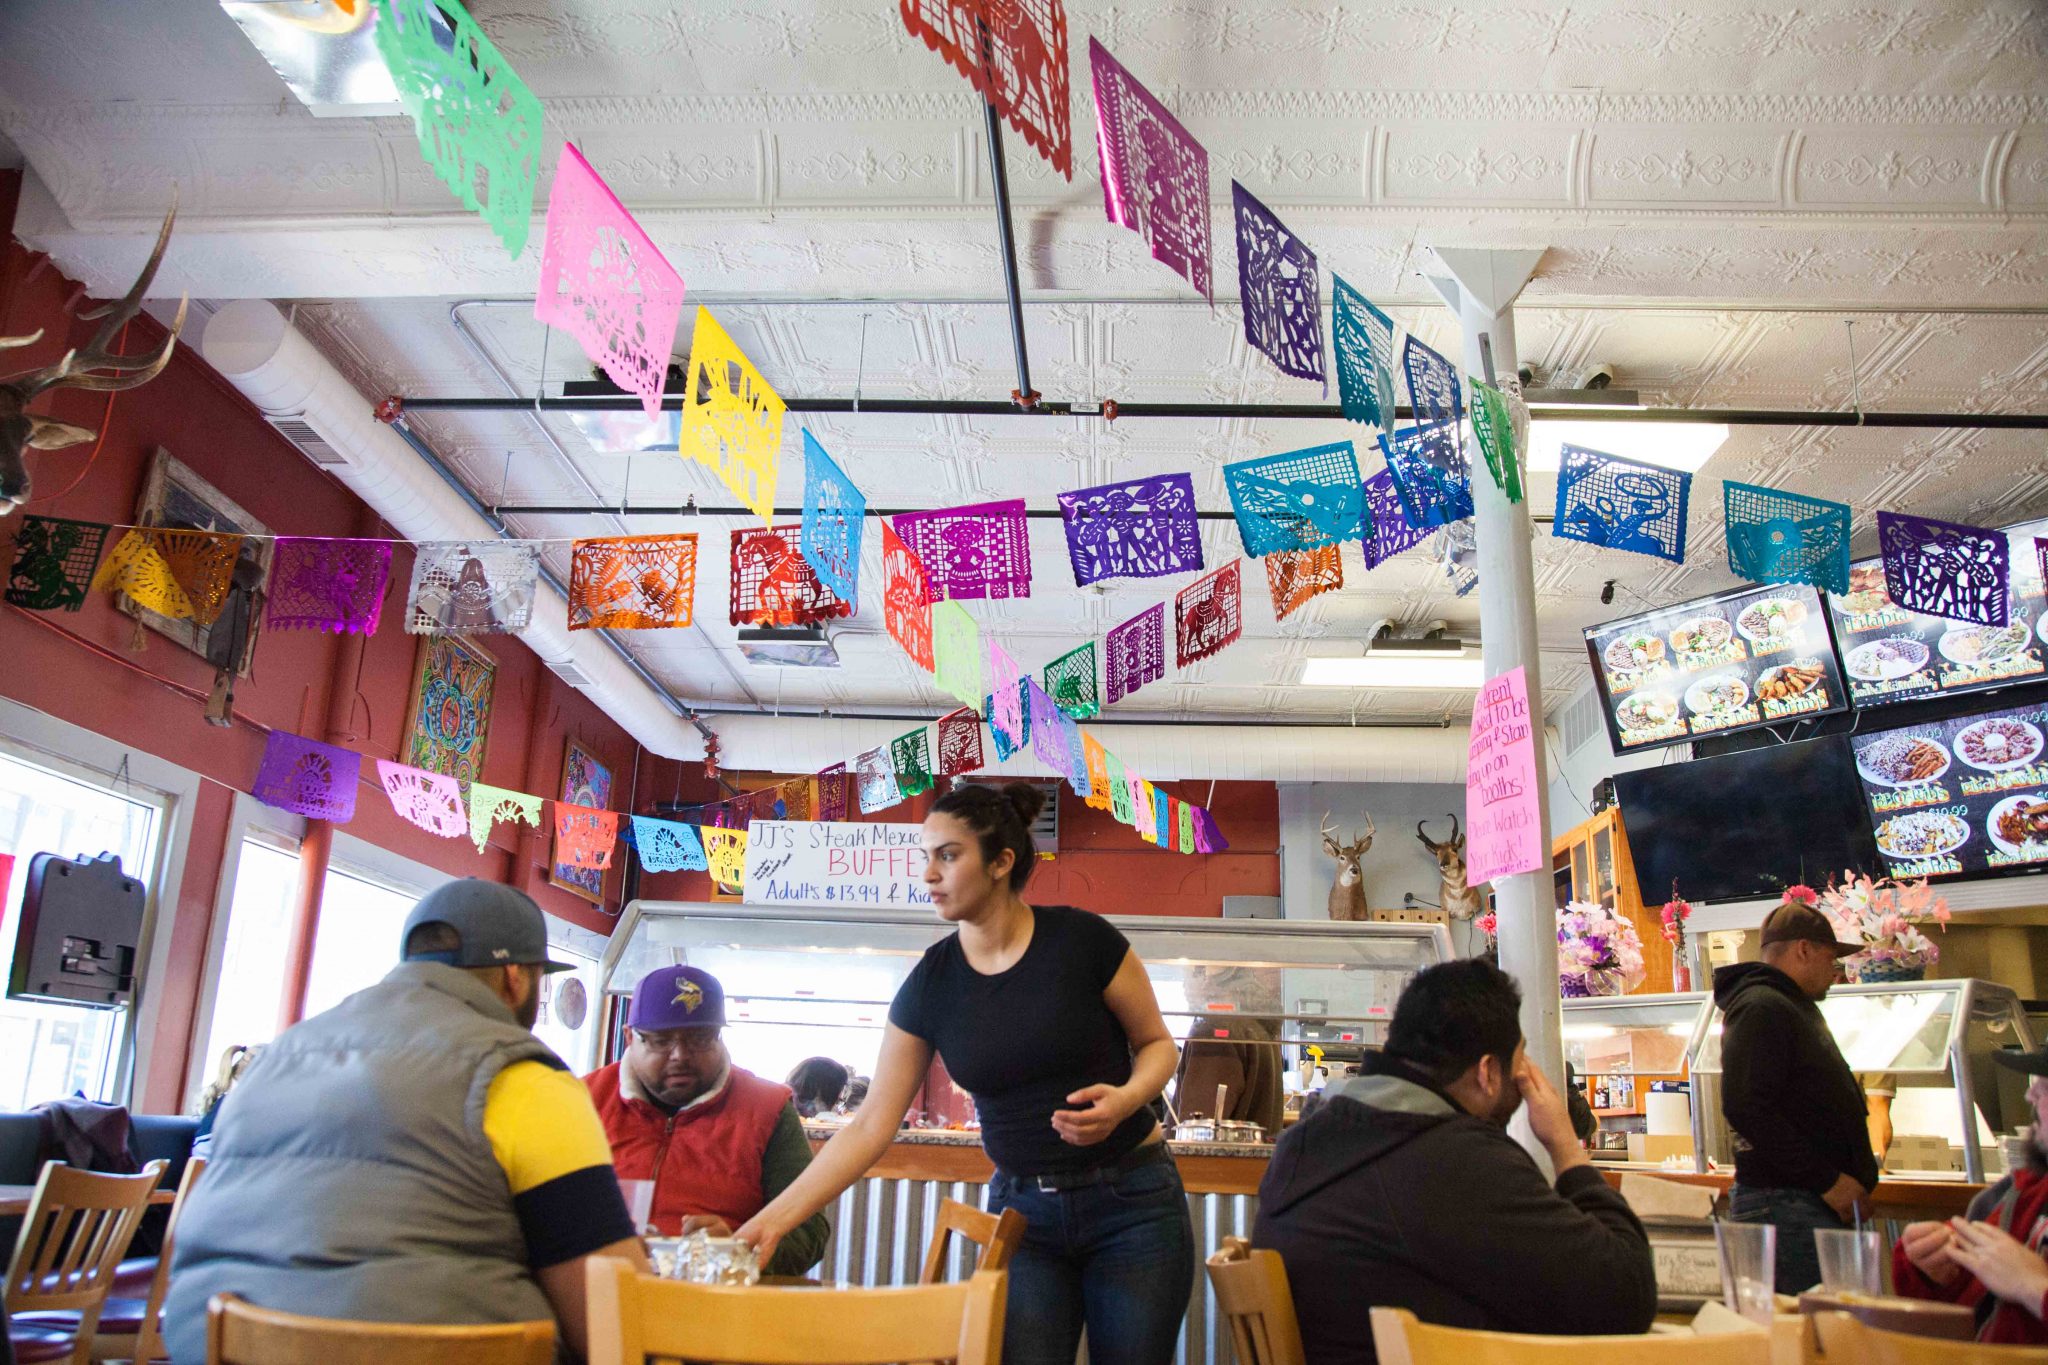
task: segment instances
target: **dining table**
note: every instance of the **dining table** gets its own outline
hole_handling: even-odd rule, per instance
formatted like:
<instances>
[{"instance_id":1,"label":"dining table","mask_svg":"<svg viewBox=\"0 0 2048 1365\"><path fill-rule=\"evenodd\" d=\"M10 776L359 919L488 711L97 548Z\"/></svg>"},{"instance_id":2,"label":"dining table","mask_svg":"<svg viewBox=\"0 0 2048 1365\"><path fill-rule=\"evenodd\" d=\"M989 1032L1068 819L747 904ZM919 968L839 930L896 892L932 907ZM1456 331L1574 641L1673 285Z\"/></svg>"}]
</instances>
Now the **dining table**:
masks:
<instances>
[{"instance_id":1,"label":"dining table","mask_svg":"<svg viewBox=\"0 0 2048 1365\"><path fill-rule=\"evenodd\" d=\"M36 1186L32 1184L0 1184L0 1217L18 1217L25 1216L33 1202ZM169 1188L160 1188L151 1194L148 1202L152 1205L168 1205L175 1199L176 1190Z\"/></svg>"}]
</instances>

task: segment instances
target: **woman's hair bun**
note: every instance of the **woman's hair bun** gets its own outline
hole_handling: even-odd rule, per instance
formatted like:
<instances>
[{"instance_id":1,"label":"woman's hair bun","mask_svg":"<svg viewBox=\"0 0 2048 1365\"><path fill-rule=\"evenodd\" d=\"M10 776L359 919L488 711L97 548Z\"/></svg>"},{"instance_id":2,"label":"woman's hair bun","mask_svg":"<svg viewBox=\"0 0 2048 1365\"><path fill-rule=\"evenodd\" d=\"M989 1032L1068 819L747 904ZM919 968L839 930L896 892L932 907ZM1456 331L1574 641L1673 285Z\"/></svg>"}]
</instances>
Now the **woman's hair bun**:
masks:
<instances>
[{"instance_id":1,"label":"woman's hair bun","mask_svg":"<svg viewBox=\"0 0 2048 1365\"><path fill-rule=\"evenodd\" d=\"M1008 783L1001 790L1001 795L1016 813L1027 830L1046 806L1045 793L1039 788L1026 783Z\"/></svg>"}]
</instances>

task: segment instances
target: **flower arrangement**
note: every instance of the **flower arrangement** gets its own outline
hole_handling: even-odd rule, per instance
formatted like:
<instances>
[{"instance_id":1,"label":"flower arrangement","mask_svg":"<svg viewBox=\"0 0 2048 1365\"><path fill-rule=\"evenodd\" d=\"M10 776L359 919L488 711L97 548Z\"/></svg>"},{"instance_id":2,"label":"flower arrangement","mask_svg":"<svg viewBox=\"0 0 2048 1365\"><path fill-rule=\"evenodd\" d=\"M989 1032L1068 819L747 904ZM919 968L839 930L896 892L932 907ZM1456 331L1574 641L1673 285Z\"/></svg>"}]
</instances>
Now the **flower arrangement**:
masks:
<instances>
[{"instance_id":1,"label":"flower arrangement","mask_svg":"<svg viewBox=\"0 0 2048 1365\"><path fill-rule=\"evenodd\" d=\"M1812 902L1829 920L1842 942L1862 942L1864 950L1844 960L1843 967L1850 981L1903 979L1923 972L1939 959L1939 947L1914 925L1930 919L1945 928L1951 916L1945 899L1934 895L1925 879L1908 883L1889 878L1875 880L1844 871L1842 883L1833 883Z\"/></svg>"},{"instance_id":2,"label":"flower arrangement","mask_svg":"<svg viewBox=\"0 0 2048 1365\"><path fill-rule=\"evenodd\" d=\"M1818 892L1808 885L1802 883L1789 886L1784 890L1784 900L1814 906L1820 898Z\"/></svg>"},{"instance_id":3,"label":"flower arrangement","mask_svg":"<svg viewBox=\"0 0 2048 1365\"><path fill-rule=\"evenodd\" d=\"M1664 905L1661 916L1664 938L1675 948L1681 947L1685 938L1685 923L1693 912L1693 907L1678 895L1674 883L1673 898Z\"/></svg>"},{"instance_id":4,"label":"flower arrangement","mask_svg":"<svg viewBox=\"0 0 2048 1365\"><path fill-rule=\"evenodd\" d=\"M1566 997L1621 995L1641 984L1646 975L1641 940L1633 924L1596 902L1573 901L1556 913L1561 993Z\"/></svg>"},{"instance_id":5,"label":"flower arrangement","mask_svg":"<svg viewBox=\"0 0 2048 1365\"><path fill-rule=\"evenodd\" d=\"M1475 922L1477 926L1487 937L1489 941L1497 937L1498 927L1498 921L1497 912L1489 911L1477 918Z\"/></svg>"}]
</instances>

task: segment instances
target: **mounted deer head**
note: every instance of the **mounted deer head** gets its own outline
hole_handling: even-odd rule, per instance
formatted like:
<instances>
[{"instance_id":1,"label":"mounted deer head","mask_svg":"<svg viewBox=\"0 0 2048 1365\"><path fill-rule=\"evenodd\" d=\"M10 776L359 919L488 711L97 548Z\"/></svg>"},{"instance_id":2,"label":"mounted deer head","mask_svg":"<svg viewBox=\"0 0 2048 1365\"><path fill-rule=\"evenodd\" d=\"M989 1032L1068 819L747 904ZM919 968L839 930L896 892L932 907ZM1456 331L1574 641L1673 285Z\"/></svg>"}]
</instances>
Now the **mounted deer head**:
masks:
<instances>
[{"instance_id":1,"label":"mounted deer head","mask_svg":"<svg viewBox=\"0 0 2048 1365\"><path fill-rule=\"evenodd\" d=\"M1462 834L1457 815L1449 814L1453 827L1450 839L1442 842L1433 841L1427 834L1422 821L1418 821L1417 834L1419 840L1435 859L1441 872L1440 903L1442 909L1454 918L1469 919L1479 913L1483 901L1478 892L1467 884L1466 839Z\"/></svg>"},{"instance_id":2,"label":"mounted deer head","mask_svg":"<svg viewBox=\"0 0 2048 1365\"><path fill-rule=\"evenodd\" d=\"M118 302L78 315L85 319L105 319L84 351L72 350L54 364L0 379L0 516L27 502L31 485L24 458L26 449L57 450L92 440L96 431L26 411L29 404L43 392L59 388L112 392L135 388L156 377L169 361L186 316L187 300L182 299L170 335L153 356L121 357L109 352L122 328L140 311L141 302L161 261L177 214L175 200L164 220L151 257L126 295ZM41 330L26 336L0 338L0 351L30 346L42 338Z\"/></svg>"},{"instance_id":3,"label":"mounted deer head","mask_svg":"<svg viewBox=\"0 0 2048 1365\"><path fill-rule=\"evenodd\" d=\"M1371 846L1377 830L1368 814L1365 818L1367 829L1348 844L1339 844L1329 822L1327 810L1321 828L1323 846L1326 853L1336 861L1336 876L1329 896L1328 911L1332 920L1361 921L1368 917L1360 863L1363 855Z\"/></svg>"}]
</instances>

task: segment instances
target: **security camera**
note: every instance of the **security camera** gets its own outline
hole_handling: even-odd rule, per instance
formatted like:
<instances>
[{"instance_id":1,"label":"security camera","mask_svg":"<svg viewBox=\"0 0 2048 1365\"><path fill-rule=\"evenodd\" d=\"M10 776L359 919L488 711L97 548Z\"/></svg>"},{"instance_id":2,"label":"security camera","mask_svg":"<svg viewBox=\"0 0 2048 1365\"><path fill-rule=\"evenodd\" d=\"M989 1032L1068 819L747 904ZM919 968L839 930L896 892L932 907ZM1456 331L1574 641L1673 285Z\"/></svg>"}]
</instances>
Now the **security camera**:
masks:
<instances>
[{"instance_id":1,"label":"security camera","mask_svg":"<svg viewBox=\"0 0 2048 1365\"><path fill-rule=\"evenodd\" d=\"M1613 365L1606 363L1597 363L1587 368L1579 377L1576 387L1589 390L1605 389L1613 383L1616 377Z\"/></svg>"}]
</instances>

